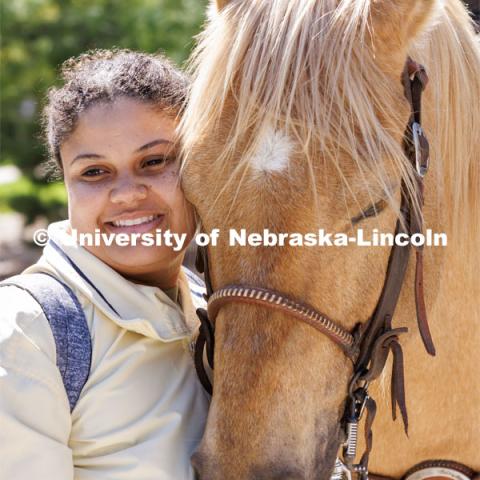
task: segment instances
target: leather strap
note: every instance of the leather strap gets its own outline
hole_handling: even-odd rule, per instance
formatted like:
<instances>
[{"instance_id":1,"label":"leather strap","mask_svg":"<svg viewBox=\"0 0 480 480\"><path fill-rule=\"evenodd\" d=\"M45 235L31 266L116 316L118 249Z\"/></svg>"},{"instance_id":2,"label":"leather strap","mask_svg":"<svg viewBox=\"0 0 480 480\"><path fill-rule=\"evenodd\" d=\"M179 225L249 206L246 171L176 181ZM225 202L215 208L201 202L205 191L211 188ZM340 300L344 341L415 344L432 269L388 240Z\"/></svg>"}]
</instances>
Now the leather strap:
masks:
<instances>
[{"instance_id":1,"label":"leather strap","mask_svg":"<svg viewBox=\"0 0 480 480\"><path fill-rule=\"evenodd\" d=\"M422 480L438 478L440 479L465 480L471 480L479 473L460 463L449 460L429 460L420 463L409 469L402 479L403 480Z\"/></svg>"},{"instance_id":2,"label":"leather strap","mask_svg":"<svg viewBox=\"0 0 480 480\"><path fill-rule=\"evenodd\" d=\"M408 418L405 397L403 366L403 354L398 340L398 334L407 331L403 329L396 329L397 335L393 335L391 323L405 277L410 251L410 244L403 246L395 244L390 253L384 285L376 308L363 336L358 359L356 363L354 380L358 382L370 382L379 376L385 364L389 350L393 353L394 360L393 364L391 394L392 398L392 417L396 419L396 405L400 409L406 434L408 430ZM412 166L416 183L416 199L412 199L403 180L402 184L400 212L401 216L396 223L395 234L404 233L411 235L423 232L423 220L422 213L424 189L423 178L428 168L428 157L429 153L428 142L421 129L421 94L428 81L424 68L408 57L402 77L405 95L411 106L411 115L404 136L403 146L404 151ZM423 289L423 248L416 248L415 297L418 327L428 354L435 355L435 350L428 326Z\"/></svg>"},{"instance_id":3,"label":"leather strap","mask_svg":"<svg viewBox=\"0 0 480 480\"><path fill-rule=\"evenodd\" d=\"M310 325L318 330L340 346L349 357L353 359L356 355L357 342L355 336L333 321L326 315L320 312L307 303L295 300L288 296L275 290L258 287L254 287L241 285L229 285L218 290L209 298L208 305L208 317L213 325L217 315L222 306L233 301L237 303L244 303L258 305L281 311Z\"/></svg>"},{"instance_id":4,"label":"leather strap","mask_svg":"<svg viewBox=\"0 0 480 480\"><path fill-rule=\"evenodd\" d=\"M213 388L209 377L205 369L203 356L205 350L206 352L207 360L210 367L213 371L214 363L214 333L213 328L208 318L207 310L199 307L196 311L197 315L200 320L200 329L195 346L194 359L197 375L204 389L211 395L213 394Z\"/></svg>"},{"instance_id":5,"label":"leather strap","mask_svg":"<svg viewBox=\"0 0 480 480\"><path fill-rule=\"evenodd\" d=\"M411 211L412 215L410 227L410 235L423 232L423 218L422 214L424 202L424 185L423 178L429 166L429 144L421 128L421 94L429 81L424 67L408 57L403 77L404 86L410 84L410 88L405 87L406 95L411 104L412 111L408 126L404 136L404 149L410 161L416 172L416 198L420 211L414 208ZM428 324L424 299L423 284L423 245L415 247L416 253L415 282L415 296L418 327L426 350L430 355L435 356L435 349Z\"/></svg>"}]
</instances>

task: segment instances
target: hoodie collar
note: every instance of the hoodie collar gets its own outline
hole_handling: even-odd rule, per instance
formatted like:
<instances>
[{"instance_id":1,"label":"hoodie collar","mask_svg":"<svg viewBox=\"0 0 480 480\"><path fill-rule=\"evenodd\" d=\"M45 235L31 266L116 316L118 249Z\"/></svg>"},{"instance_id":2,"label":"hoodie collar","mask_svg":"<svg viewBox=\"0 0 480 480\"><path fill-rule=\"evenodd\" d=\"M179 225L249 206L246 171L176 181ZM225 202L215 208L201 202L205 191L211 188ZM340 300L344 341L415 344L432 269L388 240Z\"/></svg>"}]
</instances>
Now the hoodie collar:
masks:
<instances>
[{"instance_id":1,"label":"hoodie collar","mask_svg":"<svg viewBox=\"0 0 480 480\"><path fill-rule=\"evenodd\" d=\"M181 307L170 299L160 288L132 283L85 249L77 244L69 233L69 220L49 224L48 231L49 240L38 263L26 270L26 274L35 271L49 271L64 279L68 284L75 287L109 318L121 327L152 338L169 341L190 337L197 324L195 312L190 293L189 283L184 270L180 272L178 284Z\"/></svg>"}]
</instances>

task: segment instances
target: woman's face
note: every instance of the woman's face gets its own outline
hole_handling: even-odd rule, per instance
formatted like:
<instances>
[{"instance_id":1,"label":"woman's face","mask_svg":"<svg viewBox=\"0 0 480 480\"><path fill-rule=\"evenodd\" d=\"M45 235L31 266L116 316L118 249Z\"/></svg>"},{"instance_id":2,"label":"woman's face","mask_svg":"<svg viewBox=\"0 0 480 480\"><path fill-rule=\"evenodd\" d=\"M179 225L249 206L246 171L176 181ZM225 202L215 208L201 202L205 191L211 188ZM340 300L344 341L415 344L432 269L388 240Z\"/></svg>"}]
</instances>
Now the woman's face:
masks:
<instances>
[{"instance_id":1,"label":"woman's face","mask_svg":"<svg viewBox=\"0 0 480 480\"><path fill-rule=\"evenodd\" d=\"M195 232L193 211L184 198L178 179L177 146L175 142L175 120L146 103L128 98L120 98L109 104L100 104L91 107L81 114L74 131L62 145L60 149L68 195L69 217L72 228L77 230L77 234L98 232L108 234L117 233L138 234L149 233L154 234L158 230L187 235L182 251L174 251L173 247L132 245L127 246L105 245L85 246L89 251L118 272L132 280L165 288L175 285L185 248Z\"/></svg>"}]
</instances>

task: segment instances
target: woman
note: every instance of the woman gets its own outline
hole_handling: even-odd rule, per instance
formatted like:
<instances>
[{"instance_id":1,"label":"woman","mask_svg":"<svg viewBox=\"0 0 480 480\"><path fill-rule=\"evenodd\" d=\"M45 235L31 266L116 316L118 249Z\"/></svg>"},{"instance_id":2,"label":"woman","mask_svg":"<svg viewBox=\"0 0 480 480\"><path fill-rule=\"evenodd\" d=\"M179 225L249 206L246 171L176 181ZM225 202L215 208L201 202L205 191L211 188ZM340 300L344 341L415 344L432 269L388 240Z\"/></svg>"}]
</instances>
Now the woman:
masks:
<instances>
[{"instance_id":1,"label":"woman","mask_svg":"<svg viewBox=\"0 0 480 480\"><path fill-rule=\"evenodd\" d=\"M107 479L164 480L194 478L189 459L201 438L209 402L196 377L189 344L197 324L195 313L201 292L193 276L181 268L184 250L196 231L192 212L179 187L175 127L184 102L187 85L186 78L163 57L124 51L97 51L66 62L62 69L64 86L50 90L44 117L49 151L66 184L69 218L48 227L49 241L40 260L21 274L20 281L33 273L47 273L71 289L71 297L77 299L88 328L90 347L75 335L72 345L65 348L66 337L58 339L51 319L29 292L11 284L0 288L0 448L2 459L2 478L65 480ZM138 243L124 246L108 242L81 245L78 239L97 233L113 239L121 233L131 238L158 231L174 233L185 240L179 247L147 246ZM92 355L82 381L79 371L85 368L85 352L89 347ZM42 276L46 283L52 282L51 277ZM78 353L68 358L69 349Z\"/></svg>"}]
</instances>

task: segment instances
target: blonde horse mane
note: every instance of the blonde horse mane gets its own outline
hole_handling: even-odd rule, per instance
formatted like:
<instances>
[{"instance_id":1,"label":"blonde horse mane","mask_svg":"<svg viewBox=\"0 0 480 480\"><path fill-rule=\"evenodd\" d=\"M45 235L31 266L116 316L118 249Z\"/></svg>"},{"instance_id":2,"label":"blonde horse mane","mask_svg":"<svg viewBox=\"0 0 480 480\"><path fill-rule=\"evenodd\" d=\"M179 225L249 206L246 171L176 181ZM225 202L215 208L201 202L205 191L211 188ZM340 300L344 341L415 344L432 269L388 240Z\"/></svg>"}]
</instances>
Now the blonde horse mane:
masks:
<instances>
[{"instance_id":1,"label":"blonde horse mane","mask_svg":"<svg viewBox=\"0 0 480 480\"><path fill-rule=\"evenodd\" d=\"M189 152L196 143L222 129L227 111L231 126L219 156L211 160L214 168L221 168L241 149L244 153L224 187L239 176L244 179L250 157L256 149L258 140L267 129L281 128L300 145L311 172L311 186L315 185L315 161L320 151L323 161L333 163L342 177L341 158L348 157L354 161L359 173L375 180L382 192L390 192L387 171L400 173L409 189L413 190L412 173L398 140L404 134L395 126L405 124L393 107L403 101L389 86L392 81L382 72L372 51L371 0L306 0L302 1L280 0L231 1L220 13L212 11L206 28L201 35L190 66L193 78L193 87L181 127L184 150L184 162L190 161ZM432 162L436 166L439 201L445 204L445 227L473 248L479 237L480 189L480 150L473 135L479 135L480 117L480 49L469 18L459 0L446 0L438 5L425 30L409 49L411 56L425 65L430 76L428 122Z\"/></svg>"}]
</instances>

